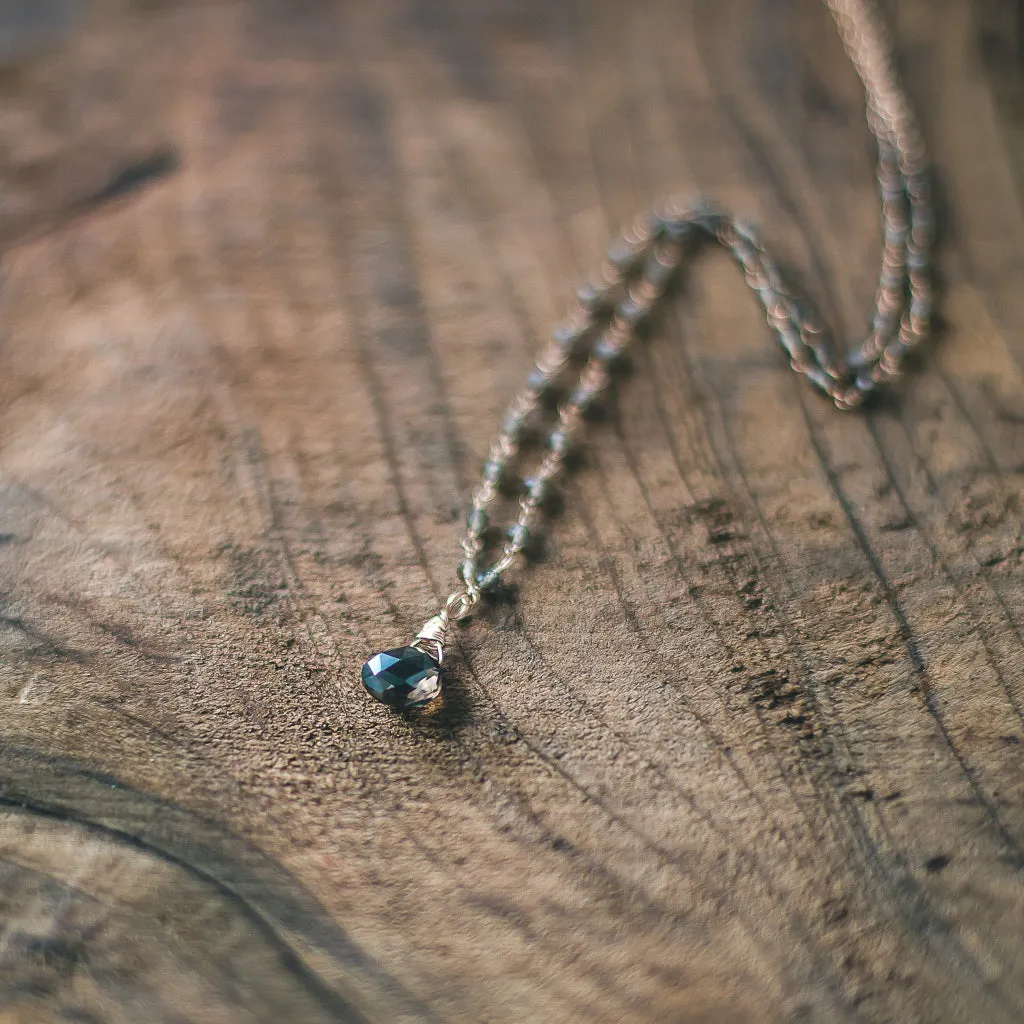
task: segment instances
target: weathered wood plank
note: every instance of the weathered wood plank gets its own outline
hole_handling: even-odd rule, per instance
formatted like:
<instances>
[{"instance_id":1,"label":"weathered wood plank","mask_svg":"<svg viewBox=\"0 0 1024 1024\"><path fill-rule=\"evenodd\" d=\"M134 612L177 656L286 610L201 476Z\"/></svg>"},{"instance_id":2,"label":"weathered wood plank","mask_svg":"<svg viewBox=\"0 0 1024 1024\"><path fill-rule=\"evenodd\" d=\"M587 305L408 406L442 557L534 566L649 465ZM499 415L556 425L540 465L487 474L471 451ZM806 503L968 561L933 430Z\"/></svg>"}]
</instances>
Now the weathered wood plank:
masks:
<instances>
[{"instance_id":1,"label":"weathered wood plank","mask_svg":"<svg viewBox=\"0 0 1024 1024\"><path fill-rule=\"evenodd\" d=\"M695 261L595 431L533 564L461 634L445 706L417 719L396 717L362 696L356 674L366 653L407 636L451 585L461 508L503 406L608 233L660 192L705 191L760 223L843 335L859 331L871 296L879 243L871 155L859 88L823 8L809 0L651 0L629 5L458 2L160 4L39 4L31 24L10 14L0 50L0 193L4 215L3 375L0 379L0 908L0 1018L16 1021L1017 1021L1024 1013L1019 924L1024 898L1024 610L1022 296L1016 280L1024 241L1019 5L911 0L891 8L904 75L927 132L944 201L943 332L905 383L865 415L838 416L790 374L728 261L709 253Z\"/></svg>"}]
</instances>

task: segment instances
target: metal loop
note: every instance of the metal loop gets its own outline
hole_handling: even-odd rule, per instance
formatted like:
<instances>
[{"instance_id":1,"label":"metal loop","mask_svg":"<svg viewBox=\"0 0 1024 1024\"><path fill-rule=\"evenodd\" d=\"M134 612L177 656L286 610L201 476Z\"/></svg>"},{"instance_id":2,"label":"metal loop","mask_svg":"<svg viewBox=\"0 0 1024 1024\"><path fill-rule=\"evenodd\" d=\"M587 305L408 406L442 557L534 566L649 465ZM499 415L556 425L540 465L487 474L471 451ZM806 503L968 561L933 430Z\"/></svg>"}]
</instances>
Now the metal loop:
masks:
<instances>
[{"instance_id":1,"label":"metal loop","mask_svg":"<svg viewBox=\"0 0 1024 1024\"><path fill-rule=\"evenodd\" d=\"M444 613L456 621L460 621L468 616L473 607L479 602L480 593L479 589L467 590L453 593L447 598L443 609Z\"/></svg>"}]
</instances>

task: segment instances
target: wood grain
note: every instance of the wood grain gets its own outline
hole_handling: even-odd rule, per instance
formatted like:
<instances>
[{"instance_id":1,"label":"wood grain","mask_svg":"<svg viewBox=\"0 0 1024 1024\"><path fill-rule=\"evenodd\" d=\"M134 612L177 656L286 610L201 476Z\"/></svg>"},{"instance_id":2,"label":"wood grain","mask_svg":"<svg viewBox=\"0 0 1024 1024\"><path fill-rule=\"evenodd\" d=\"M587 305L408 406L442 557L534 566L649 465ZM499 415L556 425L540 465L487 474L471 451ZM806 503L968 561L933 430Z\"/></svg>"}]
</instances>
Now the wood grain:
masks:
<instances>
[{"instance_id":1,"label":"wood grain","mask_svg":"<svg viewBox=\"0 0 1024 1024\"><path fill-rule=\"evenodd\" d=\"M645 0L628 5L456 0L171 3L103 0L11 8L0 53L0 185L4 243L0 409L0 1021L747 1022L1006 1022L1023 1020L1024 718L1024 290L1024 115L1018 3L908 0L890 6L901 68L927 134L943 202L942 299L945 327L904 383L866 414L839 415L790 374L733 266L712 252L696 260L596 426L533 561L460 635L443 708L401 718L364 697L356 675L367 653L406 639L452 585L462 507L503 407L609 232L662 192L704 191L758 222L844 337L860 331L870 302L879 244L871 149L858 86L823 7L809 0Z\"/></svg>"}]
</instances>

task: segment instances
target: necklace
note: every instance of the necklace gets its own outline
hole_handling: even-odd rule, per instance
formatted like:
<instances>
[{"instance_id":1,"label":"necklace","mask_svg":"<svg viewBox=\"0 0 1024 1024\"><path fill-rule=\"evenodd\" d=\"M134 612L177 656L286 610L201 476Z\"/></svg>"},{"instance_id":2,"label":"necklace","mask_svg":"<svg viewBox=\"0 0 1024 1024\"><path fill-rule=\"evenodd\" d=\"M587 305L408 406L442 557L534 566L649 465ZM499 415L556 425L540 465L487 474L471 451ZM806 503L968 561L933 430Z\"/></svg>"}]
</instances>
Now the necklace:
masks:
<instances>
[{"instance_id":1,"label":"necklace","mask_svg":"<svg viewBox=\"0 0 1024 1024\"><path fill-rule=\"evenodd\" d=\"M878 171L883 229L883 253L873 316L865 340L842 355L814 313L787 284L775 259L766 251L751 227L705 200L661 203L613 242L597 272L578 289L576 306L556 329L522 389L514 398L491 447L468 513L458 574L462 585L424 625L410 645L374 654L362 667L362 681L370 694L394 708L421 707L441 694L441 667L451 625L467 617L480 600L518 560L530 541L537 517L586 422L586 414L610 384L612 368L664 295L682 259L702 237L719 242L742 269L747 285L758 297L770 326L789 358L791 368L826 394L841 411L856 408L874 391L899 373L905 354L927 338L931 309L930 262L933 228L925 150L916 122L894 72L887 32L871 0L825 0L865 90L867 120L878 146ZM521 451L528 422L541 418L556 388L571 368L579 371L574 385L559 403L535 469L520 483L517 515L494 562L481 565L490 529L490 510Z\"/></svg>"}]
</instances>

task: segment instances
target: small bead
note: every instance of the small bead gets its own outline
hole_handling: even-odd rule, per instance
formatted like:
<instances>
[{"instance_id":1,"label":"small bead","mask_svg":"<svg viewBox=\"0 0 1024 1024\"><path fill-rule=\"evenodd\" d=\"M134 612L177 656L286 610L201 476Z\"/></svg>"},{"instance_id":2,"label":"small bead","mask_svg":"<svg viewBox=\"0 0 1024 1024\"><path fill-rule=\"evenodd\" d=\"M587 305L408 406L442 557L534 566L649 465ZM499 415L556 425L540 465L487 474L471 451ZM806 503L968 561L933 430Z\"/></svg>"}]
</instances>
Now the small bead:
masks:
<instances>
[{"instance_id":1,"label":"small bead","mask_svg":"<svg viewBox=\"0 0 1024 1024\"><path fill-rule=\"evenodd\" d=\"M483 476L486 481L491 484L495 484L499 483L504 471L505 467L503 463L494 459L489 459L484 466Z\"/></svg>"},{"instance_id":2,"label":"small bead","mask_svg":"<svg viewBox=\"0 0 1024 1024\"><path fill-rule=\"evenodd\" d=\"M488 526L489 518L487 512L481 508L472 508L467 517L467 531L478 536L486 532Z\"/></svg>"},{"instance_id":3,"label":"small bead","mask_svg":"<svg viewBox=\"0 0 1024 1024\"><path fill-rule=\"evenodd\" d=\"M549 447L550 451L558 455L563 456L567 454L571 445L571 439L568 432L563 428L559 427L552 431L549 441Z\"/></svg>"},{"instance_id":4,"label":"small bead","mask_svg":"<svg viewBox=\"0 0 1024 1024\"><path fill-rule=\"evenodd\" d=\"M503 421L501 427L501 432L509 438L513 440L519 440L523 430L525 417L516 413L510 413Z\"/></svg>"},{"instance_id":5,"label":"small bead","mask_svg":"<svg viewBox=\"0 0 1024 1024\"><path fill-rule=\"evenodd\" d=\"M608 291L597 286L592 282L585 282L577 288L577 300L582 308L593 314L598 313L608 308L611 304Z\"/></svg>"},{"instance_id":6,"label":"small bead","mask_svg":"<svg viewBox=\"0 0 1024 1024\"><path fill-rule=\"evenodd\" d=\"M501 576L492 569L479 573L476 580L477 586L481 590L488 590L494 587Z\"/></svg>"},{"instance_id":7,"label":"small bead","mask_svg":"<svg viewBox=\"0 0 1024 1024\"><path fill-rule=\"evenodd\" d=\"M568 405L577 409L582 414L592 407L598 397L599 392L585 386L580 385L571 394L568 401Z\"/></svg>"},{"instance_id":8,"label":"small bead","mask_svg":"<svg viewBox=\"0 0 1024 1024\"><path fill-rule=\"evenodd\" d=\"M645 280L659 290L663 290L668 284L678 264L678 259L668 252L660 252L654 251L645 262L644 273Z\"/></svg>"},{"instance_id":9,"label":"small bead","mask_svg":"<svg viewBox=\"0 0 1024 1024\"><path fill-rule=\"evenodd\" d=\"M628 273L636 264L642 255L643 249L621 237L614 240L609 246L606 254L609 263L622 273Z\"/></svg>"},{"instance_id":10,"label":"small bead","mask_svg":"<svg viewBox=\"0 0 1024 1024\"><path fill-rule=\"evenodd\" d=\"M635 297L631 293L618 303L617 316L631 326L636 327L651 311L651 303Z\"/></svg>"},{"instance_id":11,"label":"small bead","mask_svg":"<svg viewBox=\"0 0 1024 1024\"><path fill-rule=\"evenodd\" d=\"M594 357L603 362L608 363L618 359L622 354L624 347L624 343L614 336L608 333L604 333L596 343L593 350Z\"/></svg>"},{"instance_id":12,"label":"small bead","mask_svg":"<svg viewBox=\"0 0 1024 1024\"><path fill-rule=\"evenodd\" d=\"M530 373L527 379L527 386L536 392L541 393L549 389L552 383L551 376L539 367L535 367Z\"/></svg>"},{"instance_id":13,"label":"small bead","mask_svg":"<svg viewBox=\"0 0 1024 1024\"><path fill-rule=\"evenodd\" d=\"M710 202L703 200L695 205L692 212L692 221L705 231L712 234L716 234L722 226L728 223L723 214Z\"/></svg>"},{"instance_id":14,"label":"small bead","mask_svg":"<svg viewBox=\"0 0 1024 1024\"><path fill-rule=\"evenodd\" d=\"M931 254L927 249L916 245L908 245L906 255L906 265L910 271L924 271L929 267Z\"/></svg>"},{"instance_id":15,"label":"small bead","mask_svg":"<svg viewBox=\"0 0 1024 1024\"><path fill-rule=\"evenodd\" d=\"M557 326L552 335L553 341L567 354L574 352L580 344L586 333L589 325L580 325L570 320Z\"/></svg>"},{"instance_id":16,"label":"small bead","mask_svg":"<svg viewBox=\"0 0 1024 1024\"><path fill-rule=\"evenodd\" d=\"M872 375L872 371L867 371L857 375L854 382L857 389L862 392L870 392L875 390L876 386L876 382Z\"/></svg>"},{"instance_id":17,"label":"small bead","mask_svg":"<svg viewBox=\"0 0 1024 1024\"><path fill-rule=\"evenodd\" d=\"M665 239L677 245L686 240L694 233L694 226L688 218L681 215L680 217L669 217L664 220L663 234Z\"/></svg>"},{"instance_id":18,"label":"small bead","mask_svg":"<svg viewBox=\"0 0 1024 1024\"><path fill-rule=\"evenodd\" d=\"M522 550L529 544L530 538L530 530L524 523L516 523L508 530L508 536L512 547L517 550Z\"/></svg>"},{"instance_id":19,"label":"small bead","mask_svg":"<svg viewBox=\"0 0 1024 1024\"><path fill-rule=\"evenodd\" d=\"M549 479L537 476L533 476L524 481L524 486L529 497L534 504L539 504L544 501L549 491Z\"/></svg>"}]
</instances>

